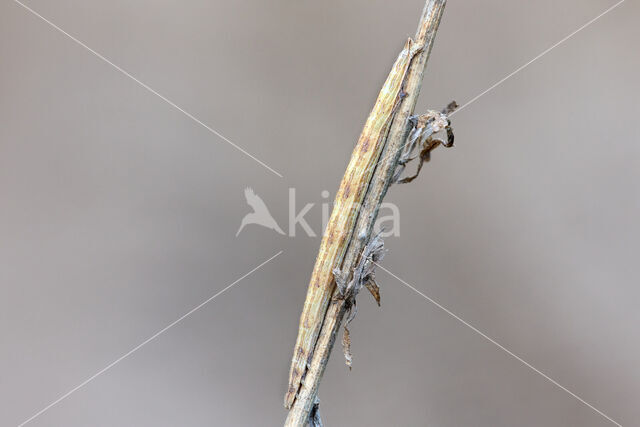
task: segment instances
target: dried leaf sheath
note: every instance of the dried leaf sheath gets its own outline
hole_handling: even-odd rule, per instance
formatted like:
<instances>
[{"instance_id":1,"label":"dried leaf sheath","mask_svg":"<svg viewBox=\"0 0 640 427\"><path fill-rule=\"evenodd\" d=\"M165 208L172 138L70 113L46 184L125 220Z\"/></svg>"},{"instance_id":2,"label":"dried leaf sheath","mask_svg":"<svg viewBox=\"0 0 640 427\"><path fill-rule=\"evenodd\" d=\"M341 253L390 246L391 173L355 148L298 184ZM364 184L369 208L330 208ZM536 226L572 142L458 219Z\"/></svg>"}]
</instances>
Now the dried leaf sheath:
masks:
<instances>
[{"instance_id":1,"label":"dried leaf sheath","mask_svg":"<svg viewBox=\"0 0 640 427\"><path fill-rule=\"evenodd\" d=\"M298 335L294 351L289 377L289 385L285 398L285 407L290 408L294 401L308 362L311 358L327 307L335 285L332 270L340 265L351 237L359 209L375 166L384 145L390 123L401 96L406 73L413 57L422 47L415 44L409 39L396 61L380 92L353 152L335 199L333 210L323 237L310 282L300 321Z\"/></svg>"}]
</instances>

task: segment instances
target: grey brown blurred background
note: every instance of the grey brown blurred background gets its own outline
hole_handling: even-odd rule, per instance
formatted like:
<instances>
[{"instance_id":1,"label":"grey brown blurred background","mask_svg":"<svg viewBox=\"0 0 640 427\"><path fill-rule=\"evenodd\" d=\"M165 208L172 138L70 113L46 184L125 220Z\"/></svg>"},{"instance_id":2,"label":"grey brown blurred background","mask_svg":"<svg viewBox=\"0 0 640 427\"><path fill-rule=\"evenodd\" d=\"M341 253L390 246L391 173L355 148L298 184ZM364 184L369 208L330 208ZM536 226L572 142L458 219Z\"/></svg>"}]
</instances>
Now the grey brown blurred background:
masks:
<instances>
[{"instance_id":1,"label":"grey brown blurred background","mask_svg":"<svg viewBox=\"0 0 640 427\"><path fill-rule=\"evenodd\" d=\"M306 219L318 228L323 189L334 194L351 151L380 86L405 38L414 33L424 1L113 1L29 0L24 3L283 174L277 177L15 3L7 0L0 5L0 425L16 426L280 250L284 253L29 423L34 426L279 426L285 418L282 400L300 312L319 241L300 232L294 239L251 225L235 238L241 218L250 211L244 200L244 187L254 187L284 228L288 218L288 187L296 188L298 208L316 202ZM625 426L640 425L639 254L640 246L640 147L638 143L639 5L630 0L454 116L457 148L437 151L417 182L392 189L387 198L401 208L401 237L388 239L387 268ZM609 426L614 425L381 270L382 308L363 295L352 329L354 369L350 373L335 351L320 391L323 417L328 426ZM448 3L427 71L418 110L440 108L453 98L463 104L615 3L606 0L452 1Z\"/></svg>"}]
</instances>

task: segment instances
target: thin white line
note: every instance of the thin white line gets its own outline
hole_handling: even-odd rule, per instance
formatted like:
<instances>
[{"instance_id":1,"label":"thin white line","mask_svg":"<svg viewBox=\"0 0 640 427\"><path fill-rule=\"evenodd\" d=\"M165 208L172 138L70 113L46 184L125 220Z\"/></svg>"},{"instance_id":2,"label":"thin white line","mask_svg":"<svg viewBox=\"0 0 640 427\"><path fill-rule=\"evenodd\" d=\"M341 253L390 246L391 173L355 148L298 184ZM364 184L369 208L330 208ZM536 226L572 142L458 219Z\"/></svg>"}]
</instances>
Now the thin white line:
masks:
<instances>
[{"instance_id":1,"label":"thin white line","mask_svg":"<svg viewBox=\"0 0 640 427\"><path fill-rule=\"evenodd\" d=\"M621 427L623 426L573 392L568 389L518 356L472 325L417 289L378 263L374 263L387 273L402 283L445 312L499 348L517 360L578 400L617 426Z\"/></svg>"},{"instance_id":2,"label":"thin white line","mask_svg":"<svg viewBox=\"0 0 640 427\"><path fill-rule=\"evenodd\" d=\"M602 17L622 4L626 0L620 0L619 2L610 7L599 15L586 23L582 26L532 59L512 72L466 103L450 114L451 117L476 101L481 97L501 84L540 58L548 53L555 48L569 39L582 30L586 28Z\"/></svg>"},{"instance_id":3,"label":"thin white line","mask_svg":"<svg viewBox=\"0 0 640 427\"><path fill-rule=\"evenodd\" d=\"M238 150L281 178L284 176L251 154L241 147L234 143L223 135L206 124L188 112L132 75L128 72L88 46L70 34L29 7L17 0L12 0L17 4L34 15L90 52L132 80L176 109Z\"/></svg>"},{"instance_id":4,"label":"thin white line","mask_svg":"<svg viewBox=\"0 0 640 427\"><path fill-rule=\"evenodd\" d=\"M22 427L65 399L78 390L132 354L151 341L189 316L251 274L284 252L280 251L245 274L211 297L189 311L185 314L162 329L105 367L48 405L17 426Z\"/></svg>"},{"instance_id":5,"label":"thin white line","mask_svg":"<svg viewBox=\"0 0 640 427\"><path fill-rule=\"evenodd\" d=\"M549 52L564 42L602 17L623 3L626 0L620 0L620 1L603 12L555 44L509 74L478 95L473 98L469 101L449 114L448 116L451 117L477 100L481 97L501 84ZM377 162L370 168L375 168L385 158L381 155Z\"/></svg>"}]
</instances>

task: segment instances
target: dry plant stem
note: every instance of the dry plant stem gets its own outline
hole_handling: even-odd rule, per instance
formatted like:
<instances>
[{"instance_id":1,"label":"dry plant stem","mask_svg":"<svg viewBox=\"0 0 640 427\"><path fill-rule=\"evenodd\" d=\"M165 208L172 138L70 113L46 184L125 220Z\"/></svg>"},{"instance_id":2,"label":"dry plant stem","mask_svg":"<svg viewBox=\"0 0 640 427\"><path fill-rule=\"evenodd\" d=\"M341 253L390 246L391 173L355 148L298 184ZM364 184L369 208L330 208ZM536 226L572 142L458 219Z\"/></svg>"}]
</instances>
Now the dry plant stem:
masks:
<instances>
[{"instance_id":1,"label":"dry plant stem","mask_svg":"<svg viewBox=\"0 0 640 427\"><path fill-rule=\"evenodd\" d=\"M408 119L413 114L421 86L425 69L442 15L446 0L427 0L415 38L416 44L424 46L422 50L416 54L407 72L404 88L406 95L401 101L391 124L381 158L371 178L352 236L356 236L350 240L341 268L341 272L352 272L364 247L370 239L374 223L381 203L392 180L399 156L403 148L409 132ZM307 424L310 412L316 400L319 384L326 366L342 320L348 307L345 299L341 298L337 289L334 289L315 347L312 358L299 391L285 423L286 426L303 426Z\"/></svg>"},{"instance_id":2,"label":"dry plant stem","mask_svg":"<svg viewBox=\"0 0 640 427\"><path fill-rule=\"evenodd\" d=\"M413 58L423 48L409 39L396 61L380 92L352 154L350 161L335 198L334 207L322 240L318 256L313 270L300 320L298 335L293 355L289 378L289 385L285 398L285 407L290 408L298 391L312 354L335 283L333 276L333 269L341 264L352 236L358 213L386 140L392 120L400 103L406 75Z\"/></svg>"}]
</instances>

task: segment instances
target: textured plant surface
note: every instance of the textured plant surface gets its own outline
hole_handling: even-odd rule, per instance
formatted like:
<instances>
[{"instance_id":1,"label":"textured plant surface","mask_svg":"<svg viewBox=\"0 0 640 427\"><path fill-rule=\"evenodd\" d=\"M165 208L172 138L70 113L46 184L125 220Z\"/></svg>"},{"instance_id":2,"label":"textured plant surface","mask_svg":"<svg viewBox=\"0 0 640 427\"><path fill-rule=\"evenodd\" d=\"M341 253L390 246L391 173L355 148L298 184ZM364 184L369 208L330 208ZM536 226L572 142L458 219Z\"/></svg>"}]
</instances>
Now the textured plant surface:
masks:
<instances>
[{"instance_id":1,"label":"textured plant surface","mask_svg":"<svg viewBox=\"0 0 640 427\"><path fill-rule=\"evenodd\" d=\"M395 62L371 112L356 146L336 196L334 207L318 253L302 313L290 371L288 390L285 395L285 406L290 410L285 425L294 426L320 423L317 391L340 325L346 313L352 318L355 313L355 296L363 286L367 287L379 303L379 291L372 270L384 251L382 241L377 235L372 238L372 229L381 203L390 184L399 177L395 173L402 153L402 168L409 161L414 147L419 144L428 153L440 143L435 143L432 134L449 126L448 120L436 124L435 120L443 118L431 111L431 118L413 116L424 72L446 0L427 0L414 41L409 39ZM348 365L350 362L350 336L346 327L343 342ZM407 147L408 135L426 131L424 136L411 139L411 147ZM420 156L421 162L429 159Z\"/></svg>"}]
</instances>

